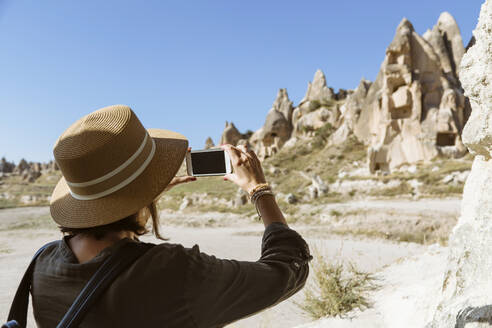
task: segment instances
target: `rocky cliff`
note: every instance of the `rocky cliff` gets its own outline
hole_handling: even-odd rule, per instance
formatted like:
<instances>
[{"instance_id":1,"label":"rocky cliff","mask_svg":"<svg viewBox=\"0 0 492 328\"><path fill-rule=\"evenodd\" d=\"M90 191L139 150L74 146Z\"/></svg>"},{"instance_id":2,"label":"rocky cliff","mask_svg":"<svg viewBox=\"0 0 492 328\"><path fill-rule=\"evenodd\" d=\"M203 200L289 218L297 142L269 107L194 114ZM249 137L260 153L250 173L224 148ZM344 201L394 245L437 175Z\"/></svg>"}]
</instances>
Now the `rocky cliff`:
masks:
<instances>
[{"instance_id":1,"label":"rocky cliff","mask_svg":"<svg viewBox=\"0 0 492 328\"><path fill-rule=\"evenodd\" d=\"M440 16L435 26L420 37L409 20L403 19L397 28L394 38L388 48L376 80L372 82L362 79L355 90L339 90L337 94L327 85L326 78L321 70L317 71L308 86L305 96L298 105L294 106L285 89L280 89L272 107L268 112L264 125L248 139L262 158L270 157L284 146L293 146L297 141L312 138L317 130L328 127L333 133L327 141L327 145L340 144L354 136L368 147L368 166L371 172L393 170L407 164L428 161L438 156L459 158L467 153L461 139L463 128L471 112L471 108L461 86L457 69L465 50L459 29L453 17L445 11ZM227 124L221 140L235 144L246 137Z\"/></svg>"},{"instance_id":2,"label":"rocky cliff","mask_svg":"<svg viewBox=\"0 0 492 328\"><path fill-rule=\"evenodd\" d=\"M386 55L377 78L371 86L363 103L361 114L355 125L354 132L358 139L368 145L369 167L372 173L377 170L389 171L404 164L430 160L439 155L457 157L463 156L466 152L461 140L461 132L469 114L468 106L455 70L456 62L461 60L461 56L464 52L464 47L460 36L451 38L453 43L449 45L448 35L459 33L458 27L449 13L443 13L440 17L438 23L431 32L426 33L427 39L417 34L408 19L403 19L397 29L394 39L386 51ZM441 30L438 26L445 26ZM453 47L458 49L453 52Z\"/></svg>"}]
</instances>

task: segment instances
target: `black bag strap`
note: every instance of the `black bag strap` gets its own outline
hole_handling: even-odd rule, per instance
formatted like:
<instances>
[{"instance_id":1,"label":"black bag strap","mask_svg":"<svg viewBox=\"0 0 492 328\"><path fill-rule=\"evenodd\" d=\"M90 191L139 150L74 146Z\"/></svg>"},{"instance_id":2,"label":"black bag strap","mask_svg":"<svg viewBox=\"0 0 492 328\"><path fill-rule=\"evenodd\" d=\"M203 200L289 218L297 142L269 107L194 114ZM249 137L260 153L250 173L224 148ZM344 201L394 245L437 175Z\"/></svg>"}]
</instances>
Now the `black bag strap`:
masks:
<instances>
[{"instance_id":1,"label":"black bag strap","mask_svg":"<svg viewBox=\"0 0 492 328\"><path fill-rule=\"evenodd\" d=\"M131 242L122 246L117 252L113 254L102 264L77 297L61 321L56 328L73 328L78 326L91 306L98 300L100 295L105 291L117 276L139 257L154 245L143 243L135 243Z\"/></svg>"},{"instance_id":2,"label":"black bag strap","mask_svg":"<svg viewBox=\"0 0 492 328\"><path fill-rule=\"evenodd\" d=\"M152 244L130 242L125 244L105 260L79 294L57 327L58 328L70 328L77 327L83 319L90 307L121 272L153 246ZM29 302L29 294L34 266L36 259L46 247L59 242L59 240L45 245L36 252L23 277L17 291L8 316L8 322L2 326L2 328L19 327L26 327L28 306Z\"/></svg>"},{"instance_id":3,"label":"black bag strap","mask_svg":"<svg viewBox=\"0 0 492 328\"><path fill-rule=\"evenodd\" d=\"M19 326L22 327L26 327L27 322L27 318L29 299L29 295L35 262L37 258L46 248L60 242L58 241L53 241L41 247L35 254L26 270L17 290L9 312L8 319L9 323L12 320L16 319ZM2 324L2 328L5 326Z\"/></svg>"}]
</instances>

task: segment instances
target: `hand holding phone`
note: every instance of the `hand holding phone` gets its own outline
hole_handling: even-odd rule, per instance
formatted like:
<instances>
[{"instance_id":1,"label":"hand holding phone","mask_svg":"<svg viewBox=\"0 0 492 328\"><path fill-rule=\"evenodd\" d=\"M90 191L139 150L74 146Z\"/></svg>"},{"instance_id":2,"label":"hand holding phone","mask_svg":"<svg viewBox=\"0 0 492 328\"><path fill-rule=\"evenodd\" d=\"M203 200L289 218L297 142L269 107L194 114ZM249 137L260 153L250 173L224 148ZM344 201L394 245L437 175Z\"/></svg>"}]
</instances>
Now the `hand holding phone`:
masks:
<instances>
[{"instance_id":1,"label":"hand holding phone","mask_svg":"<svg viewBox=\"0 0 492 328\"><path fill-rule=\"evenodd\" d=\"M244 145L234 146L226 144L221 147L229 154L231 159L234 171L235 172L226 175L225 179L232 181L249 194L257 185L266 183L266 182L260 161L253 150L248 149L248 147Z\"/></svg>"}]
</instances>

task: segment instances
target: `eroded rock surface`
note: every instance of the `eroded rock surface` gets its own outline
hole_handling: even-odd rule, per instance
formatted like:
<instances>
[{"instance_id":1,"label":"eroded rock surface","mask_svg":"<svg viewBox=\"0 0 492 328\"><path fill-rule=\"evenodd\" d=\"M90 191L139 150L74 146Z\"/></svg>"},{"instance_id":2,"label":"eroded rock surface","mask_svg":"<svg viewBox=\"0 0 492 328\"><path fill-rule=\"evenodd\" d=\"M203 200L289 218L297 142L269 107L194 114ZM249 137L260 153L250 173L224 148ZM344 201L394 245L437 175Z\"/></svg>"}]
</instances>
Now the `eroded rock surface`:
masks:
<instances>
[{"instance_id":1,"label":"eroded rock surface","mask_svg":"<svg viewBox=\"0 0 492 328\"><path fill-rule=\"evenodd\" d=\"M7 161L4 157L0 161L0 173L2 177L6 177L10 175L17 176L21 176L22 180L29 183L33 182L37 179L44 173L51 173L58 170L58 165L57 167L56 162L52 161L46 163L34 162L28 162L24 159L21 159L17 165L12 162Z\"/></svg>"},{"instance_id":2,"label":"eroded rock surface","mask_svg":"<svg viewBox=\"0 0 492 328\"><path fill-rule=\"evenodd\" d=\"M371 173L378 170L389 171L406 163L412 163L429 160L439 155L458 157L465 154L466 150L461 141L461 133L469 112L455 69L456 64L464 50L458 27L450 14L443 12L436 26L425 34L425 38L416 33L413 26L407 19L403 19L397 29L394 39L386 51L386 56L376 80L371 86L362 105L363 109L353 131L358 138L369 146L368 156Z\"/></svg>"},{"instance_id":3,"label":"eroded rock surface","mask_svg":"<svg viewBox=\"0 0 492 328\"><path fill-rule=\"evenodd\" d=\"M322 127L329 122L332 126L336 127L340 117L340 111L336 101L345 99L350 92L341 89L336 95L333 89L327 86L325 75L321 70L317 70L315 74L312 82L308 83L308 87L305 96L294 110L292 116L292 125L296 136L310 135L311 132Z\"/></svg>"},{"instance_id":4,"label":"eroded rock surface","mask_svg":"<svg viewBox=\"0 0 492 328\"><path fill-rule=\"evenodd\" d=\"M460 218L449 240L450 253L442 285L442 297L432 322L428 327L436 328L453 327L489 327L492 322L492 170L492 30L492 0L487 0L482 6L478 25L473 34L477 42L468 51L461 62L460 79L473 109L471 116L463 131L463 142L475 157L473 167L465 185Z\"/></svg>"},{"instance_id":5,"label":"eroded rock surface","mask_svg":"<svg viewBox=\"0 0 492 328\"><path fill-rule=\"evenodd\" d=\"M288 96L286 89L279 89L277 96L273 104L266 117L264 125L251 136L250 141L260 158L266 158L276 153L285 143L291 137L292 129L292 117L293 105Z\"/></svg>"},{"instance_id":6,"label":"eroded rock surface","mask_svg":"<svg viewBox=\"0 0 492 328\"><path fill-rule=\"evenodd\" d=\"M215 146L215 145L211 137L208 137L205 142L205 149L207 149L214 148Z\"/></svg>"},{"instance_id":7,"label":"eroded rock surface","mask_svg":"<svg viewBox=\"0 0 492 328\"><path fill-rule=\"evenodd\" d=\"M243 136L235 126L234 123L226 121L224 130L221 137L220 142L220 144L228 144L237 145L238 141L243 138Z\"/></svg>"},{"instance_id":8,"label":"eroded rock surface","mask_svg":"<svg viewBox=\"0 0 492 328\"><path fill-rule=\"evenodd\" d=\"M471 113L470 101L464 95L457 69L465 51L459 28L451 14L444 12L440 16L435 26L421 37L410 22L404 18L397 28L394 38L388 48L376 80L372 82L362 79L355 91L340 89L337 94L328 84L322 70L317 70L307 89L306 94L297 107L292 104L285 89L280 89L276 99L265 120L265 124L250 137L243 135L231 124L226 127L222 138L235 145L242 139L248 139L262 159L271 156L283 147L292 148L300 141L309 144L320 128L332 134L326 138L328 146L342 144L354 136L367 146L368 167L371 173L378 171L391 171L408 164L430 161L436 157L458 158L463 156L468 152L462 141L463 128Z\"/></svg>"},{"instance_id":9,"label":"eroded rock surface","mask_svg":"<svg viewBox=\"0 0 492 328\"><path fill-rule=\"evenodd\" d=\"M369 81L362 78L357 88L346 99L345 103L340 107L341 115L338 123L339 127L333 134L329 141L335 144L340 144L347 140L349 136L353 134L354 127L359 118L362 111L365 100L370 87L373 83Z\"/></svg>"}]
</instances>

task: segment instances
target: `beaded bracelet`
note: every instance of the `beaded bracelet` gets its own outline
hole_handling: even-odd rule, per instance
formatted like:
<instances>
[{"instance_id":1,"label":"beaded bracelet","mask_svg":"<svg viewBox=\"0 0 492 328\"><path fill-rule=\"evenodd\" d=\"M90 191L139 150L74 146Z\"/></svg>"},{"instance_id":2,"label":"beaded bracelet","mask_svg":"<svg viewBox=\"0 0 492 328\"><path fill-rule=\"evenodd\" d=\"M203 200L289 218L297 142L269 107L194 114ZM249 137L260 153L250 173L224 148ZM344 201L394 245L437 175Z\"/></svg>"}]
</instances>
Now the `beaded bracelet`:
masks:
<instances>
[{"instance_id":1,"label":"beaded bracelet","mask_svg":"<svg viewBox=\"0 0 492 328\"><path fill-rule=\"evenodd\" d=\"M251 198L251 201L254 205L260 197L264 195L273 195L273 193L271 189L267 189L263 190L259 190L254 193Z\"/></svg>"},{"instance_id":2,"label":"beaded bracelet","mask_svg":"<svg viewBox=\"0 0 492 328\"><path fill-rule=\"evenodd\" d=\"M271 188L269 184L267 183L261 183L263 184L259 184L253 188L249 194L250 198L258 191L263 190L271 190Z\"/></svg>"},{"instance_id":3,"label":"beaded bracelet","mask_svg":"<svg viewBox=\"0 0 492 328\"><path fill-rule=\"evenodd\" d=\"M270 195L274 196L274 195L270 187L268 185L268 189L258 190L253 193L251 197L251 201L254 205L258 215L258 217L259 221L262 217L258 208L258 202L257 202L259 198L265 195Z\"/></svg>"}]
</instances>

